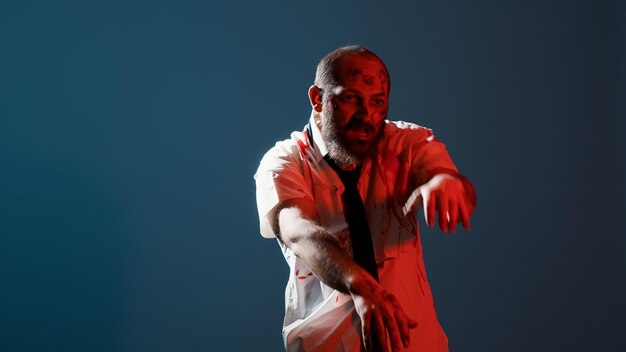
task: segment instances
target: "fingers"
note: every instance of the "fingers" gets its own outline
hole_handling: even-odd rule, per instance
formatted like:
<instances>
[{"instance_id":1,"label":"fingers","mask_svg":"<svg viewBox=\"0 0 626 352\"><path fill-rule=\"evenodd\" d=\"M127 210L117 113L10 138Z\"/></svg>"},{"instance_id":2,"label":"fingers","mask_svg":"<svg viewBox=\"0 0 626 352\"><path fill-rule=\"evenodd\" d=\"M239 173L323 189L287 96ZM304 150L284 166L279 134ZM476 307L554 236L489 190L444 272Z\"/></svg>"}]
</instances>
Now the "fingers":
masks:
<instances>
[{"instance_id":1,"label":"fingers","mask_svg":"<svg viewBox=\"0 0 626 352\"><path fill-rule=\"evenodd\" d=\"M371 332L372 336L372 341L371 345L375 348L370 351L385 351L387 346L386 341L386 332L388 327L391 334L392 332L391 326L387 326L383 320L383 315L376 311L373 318L375 323ZM387 324L390 325L391 321L387 321Z\"/></svg>"},{"instance_id":2,"label":"fingers","mask_svg":"<svg viewBox=\"0 0 626 352\"><path fill-rule=\"evenodd\" d=\"M362 296L357 294L353 296L356 311L361 321L361 334L363 342L363 347L368 351L388 351L390 346L390 351L403 351L409 346L410 340L410 330L416 327L417 323L408 317L396 297L392 294L385 291L381 286L380 290L369 292L374 296Z\"/></svg>"},{"instance_id":3,"label":"fingers","mask_svg":"<svg viewBox=\"0 0 626 352\"><path fill-rule=\"evenodd\" d=\"M437 214L440 230L445 233L449 231L455 233L458 223L462 223L465 229L469 230L470 226L470 216L473 210L473 204L472 195L467 193L462 180L456 177L450 176L446 177L439 175L434 177L427 183L417 188L410 196L403 208L404 215L414 208L420 197L424 208L424 218L428 227L432 228L435 227L435 217Z\"/></svg>"},{"instance_id":4,"label":"fingers","mask_svg":"<svg viewBox=\"0 0 626 352\"><path fill-rule=\"evenodd\" d=\"M365 319L362 319L362 333L364 346L367 351L382 351L386 350L386 334L387 328L385 325L382 315L372 312L376 308L372 307L372 311L367 312Z\"/></svg>"},{"instance_id":5,"label":"fingers","mask_svg":"<svg viewBox=\"0 0 626 352\"><path fill-rule=\"evenodd\" d=\"M431 197L431 193L427 192L423 194L424 219L426 220L427 227L428 226L432 228L434 227L435 207L435 197Z\"/></svg>"},{"instance_id":6,"label":"fingers","mask_svg":"<svg viewBox=\"0 0 626 352\"><path fill-rule=\"evenodd\" d=\"M436 203L438 213L439 225L442 232L446 233L448 229L449 218L448 217L449 213L448 212L449 205L448 204L448 200L444 192L437 192Z\"/></svg>"},{"instance_id":7,"label":"fingers","mask_svg":"<svg viewBox=\"0 0 626 352\"><path fill-rule=\"evenodd\" d=\"M401 308L396 310L396 319L398 323L398 330L402 341L402 345L406 348L410 346L410 329L416 328L418 323L408 317Z\"/></svg>"},{"instance_id":8,"label":"fingers","mask_svg":"<svg viewBox=\"0 0 626 352\"><path fill-rule=\"evenodd\" d=\"M462 198L451 198L447 200L438 200L437 205L439 201L444 202L448 205L447 209L444 207L439 207L443 210L438 214L441 231L446 232L448 229L452 234L456 231L458 223L462 223L464 228L469 231L470 227L470 214L465 200ZM441 215L446 213L442 212L447 211L447 216Z\"/></svg>"},{"instance_id":9,"label":"fingers","mask_svg":"<svg viewBox=\"0 0 626 352\"><path fill-rule=\"evenodd\" d=\"M416 322L408 318L394 296L389 294L389 300L391 304L381 308L385 311L374 315L375 325L372 331L372 346L376 348L376 351L387 351L387 332L390 339L391 345L391 351L402 351L409 346L410 338L410 334L409 329L413 328L417 326Z\"/></svg>"},{"instance_id":10,"label":"fingers","mask_svg":"<svg viewBox=\"0 0 626 352\"><path fill-rule=\"evenodd\" d=\"M400 329L406 328L402 322L392 315L391 319L387 319L387 326L391 340L392 350L395 351L401 351L404 343L402 338Z\"/></svg>"},{"instance_id":11,"label":"fingers","mask_svg":"<svg viewBox=\"0 0 626 352\"><path fill-rule=\"evenodd\" d=\"M402 343L402 344L405 348L408 347L410 340L410 334L409 321L405 321L404 323L398 324L399 337L401 337ZM401 321L400 319L397 320Z\"/></svg>"},{"instance_id":12,"label":"fingers","mask_svg":"<svg viewBox=\"0 0 626 352\"><path fill-rule=\"evenodd\" d=\"M364 346L367 351L373 351L373 346L371 335L372 330L371 329L371 315L368 311L365 315L361 320L361 327L362 331L361 333L363 340Z\"/></svg>"},{"instance_id":13,"label":"fingers","mask_svg":"<svg viewBox=\"0 0 626 352\"><path fill-rule=\"evenodd\" d=\"M467 204L462 200L459 205L459 209L461 214L461 220L465 229L468 230L470 229L470 218L469 211L467 207Z\"/></svg>"},{"instance_id":14,"label":"fingers","mask_svg":"<svg viewBox=\"0 0 626 352\"><path fill-rule=\"evenodd\" d=\"M450 200L448 204L449 204L449 228L450 232L454 233L456 230L458 219L459 209L459 205L461 204L456 204L458 203L451 200Z\"/></svg>"},{"instance_id":15,"label":"fingers","mask_svg":"<svg viewBox=\"0 0 626 352\"><path fill-rule=\"evenodd\" d=\"M448 187L435 190L428 194L428 207L429 207L427 224L432 228L435 215L437 212L438 222L439 226L442 232L446 233L449 231L453 233L456 231L458 223L462 223L466 230L470 230L470 211L464 190L460 187L456 187L450 184Z\"/></svg>"}]
</instances>

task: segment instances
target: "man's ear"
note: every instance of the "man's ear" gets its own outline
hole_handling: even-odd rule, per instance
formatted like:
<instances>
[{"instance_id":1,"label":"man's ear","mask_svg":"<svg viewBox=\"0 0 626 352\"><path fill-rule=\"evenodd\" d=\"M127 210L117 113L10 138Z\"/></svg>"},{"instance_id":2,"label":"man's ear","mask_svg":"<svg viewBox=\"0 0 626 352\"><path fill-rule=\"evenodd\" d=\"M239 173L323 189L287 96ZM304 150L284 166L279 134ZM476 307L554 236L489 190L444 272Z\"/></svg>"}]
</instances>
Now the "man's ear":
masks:
<instances>
[{"instance_id":1,"label":"man's ear","mask_svg":"<svg viewBox=\"0 0 626 352\"><path fill-rule=\"evenodd\" d=\"M313 109L317 112L322 112L322 96L321 91L317 86L313 85L309 88L308 92L309 96L310 102Z\"/></svg>"}]
</instances>

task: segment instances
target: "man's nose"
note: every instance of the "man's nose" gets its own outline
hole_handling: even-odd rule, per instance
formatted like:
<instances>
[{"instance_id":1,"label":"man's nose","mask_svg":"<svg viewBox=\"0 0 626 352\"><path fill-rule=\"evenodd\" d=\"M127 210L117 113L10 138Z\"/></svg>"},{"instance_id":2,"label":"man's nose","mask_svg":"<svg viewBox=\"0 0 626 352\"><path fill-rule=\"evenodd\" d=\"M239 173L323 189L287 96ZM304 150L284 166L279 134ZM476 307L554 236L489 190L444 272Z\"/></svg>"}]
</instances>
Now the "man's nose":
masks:
<instances>
[{"instance_id":1,"label":"man's nose","mask_svg":"<svg viewBox=\"0 0 626 352\"><path fill-rule=\"evenodd\" d=\"M370 122L371 118L370 110L371 112L371 110L367 103L362 100L361 100L358 105L358 114L357 114L361 120L365 121Z\"/></svg>"}]
</instances>

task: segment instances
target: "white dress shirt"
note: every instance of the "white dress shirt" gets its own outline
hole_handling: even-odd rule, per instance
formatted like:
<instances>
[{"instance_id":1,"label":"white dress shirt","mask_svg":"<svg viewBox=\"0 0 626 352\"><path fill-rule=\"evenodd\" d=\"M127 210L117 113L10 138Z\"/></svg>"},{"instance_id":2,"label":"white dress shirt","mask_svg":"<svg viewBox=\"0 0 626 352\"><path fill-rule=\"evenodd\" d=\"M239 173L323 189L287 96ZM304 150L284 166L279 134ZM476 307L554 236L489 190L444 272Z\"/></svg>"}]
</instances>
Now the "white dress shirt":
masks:
<instances>
[{"instance_id":1,"label":"white dress shirt","mask_svg":"<svg viewBox=\"0 0 626 352\"><path fill-rule=\"evenodd\" d=\"M435 174L443 172L456 173L456 169L443 144L434 137L431 130L411 123L385 121L383 138L377 149L376 157L364 163L358 186L367 213L381 285L397 297L408 316L419 323L417 328L411 330L411 342L409 351L448 351L447 338L437 320L430 288L424 267L418 224L415 214L403 215L402 208L413 190L430 179ZM351 255L350 235L344 215L341 197L344 187L340 179L323 158L327 151L318 127L311 118L309 123L313 141L306 129L302 132L293 132L290 139L279 142L265 154L255 176L257 190L256 195L262 237L275 238L269 219L278 205L287 200L305 198L314 201L319 218L319 225L325 228L337 238L345 251ZM285 245L278 241L290 269L290 273L285 293L285 314L283 334L286 351L361 351L360 322L351 297L324 284L312 273L308 266Z\"/></svg>"}]
</instances>

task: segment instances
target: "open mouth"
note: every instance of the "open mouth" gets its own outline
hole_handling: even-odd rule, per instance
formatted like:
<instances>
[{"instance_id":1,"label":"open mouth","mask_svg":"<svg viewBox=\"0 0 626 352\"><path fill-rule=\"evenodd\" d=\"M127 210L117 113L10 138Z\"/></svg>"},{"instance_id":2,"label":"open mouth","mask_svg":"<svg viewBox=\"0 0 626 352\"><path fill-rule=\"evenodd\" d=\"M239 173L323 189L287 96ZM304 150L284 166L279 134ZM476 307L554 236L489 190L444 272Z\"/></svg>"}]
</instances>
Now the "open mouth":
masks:
<instances>
[{"instance_id":1,"label":"open mouth","mask_svg":"<svg viewBox=\"0 0 626 352\"><path fill-rule=\"evenodd\" d=\"M346 127L345 125L345 129L353 131L362 131L371 132L374 130L374 126L372 124L366 123L360 123L356 122L358 123L349 123Z\"/></svg>"},{"instance_id":2,"label":"open mouth","mask_svg":"<svg viewBox=\"0 0 626 352\"><path fill-rule=\"evenodd\" d=\"M373 130L374 129L369 126L353 126L347 129L346 128L346 133L350 136L354 138L366 140L373 138Z\"/></svg>"}]
</instances>

